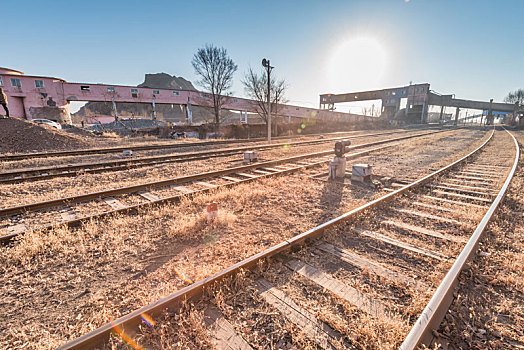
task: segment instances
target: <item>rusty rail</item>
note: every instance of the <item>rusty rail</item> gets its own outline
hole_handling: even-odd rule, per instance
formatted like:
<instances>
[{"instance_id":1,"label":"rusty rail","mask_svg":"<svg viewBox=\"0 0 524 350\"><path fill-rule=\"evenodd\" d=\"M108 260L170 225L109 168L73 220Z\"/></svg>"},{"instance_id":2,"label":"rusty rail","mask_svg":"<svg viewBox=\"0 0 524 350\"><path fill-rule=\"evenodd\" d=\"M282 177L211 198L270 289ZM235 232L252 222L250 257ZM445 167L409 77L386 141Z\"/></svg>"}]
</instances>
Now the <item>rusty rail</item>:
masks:
<instances>
[{"instance_id":1,"label":"rusty rail","mask_svg":"<svg viewBox=\"0 0 524 350\"><path fill-rule=\"evenodd\" d=\"M0 209L0 217L10 215L67 204L76 203L87 200L110 196L135 192L142 190L198 180L211 177L225 175L243 171L259 167L267 167L308 158L317 157L333 153L333 150L311 153L270 161L219 170L157 181L140 184L84 194L45 201L32 203ZM358 149L417 137L430 135L444 131L433 131L420 134L410 135L392 139L382 140L353 146L346 148L349 150Z\"/></svg>"},{"instance_id":2,"label":"rusty rail","mask_svg":"<svg viewBox=\"0 0 524 350\"><path fill-rule=\"evenodd\" d=\"M7 234L0 236L0 243L7 243L16 237L31 231L46 231L60 226L75 227L84 222L94 219L98 219L118 213L131 213L135 212L141 208L158 204L170 202L175 202L183 198L212 191L218 188L227 188L242 183L251 182L263 178L271 176L276 176L293 172L303 169L311 168L327 162L323 160L306 165L265 175L260 175L256 178L241 179L233 183L229 183L217 186L216 188L201 189L193 192L180 194L163 198L157 200L140 203L119 209L114 209L65 221L60 222L34 228L26 231ZM394 145L385 145L387 146L376 147L358 152L345 155L347 160L363 156L367 154L393 146Z\"/></svg>"},{"instance_id":3,"label":"rusty rail","mask_svg":"<svg viewBox=\"0 0 524 350\"><path fill-rule=\"evenodd\" d=\"M406 133L411 131L391 132L362 134L351 136L346 136L323 139L319 139L266 145L260 145L212 150L165 155L159 155L127 159L111 160L73 164L62 165L34 168L10 170L0 173L0 184L8 184L42 180L57 177L77 176L79 170L85 173L99 173L109 171L127 170L127 169L173 162L182 162L190 160L197 160L230 155L237 154L250 150L263 150L276 148L284 146L297 146L323 143L338 140Z\"/></svg>"},{"instance_id":4,"label":"rusty rail","mask_svg":"<svg viewBox=\"0 0 524 350\"><path fill-rule=\"evenodd\" d=\"M149 150L166 149L192 147L226 144L257 142L263 142L267 140L264 138L256 138L252 139L237 139L204 141L196 142L152 145L134 146L125 146L102 148L85 149L70 151L62 151L31 153L24 153L9 155L0 155L0 161L7 161L27 159L42 158L62 156L87 155L96 154L118 153L127 150L132 150L136 151L143 150ZM359 131L337 132L327 134L354 133L364 131L359 129ZM289 136L281 136L272 139L289 139ZM315 136L321 134L310 134L309 136Z\"/></svg>"},{"instance_id":5,"label":"rusty rail","mask_svg":"<svg viewBox=\"0 0 524 350\"><path fill-rule=\"evenodd\" d=\"M440 169L409 184L363 205L297 236L282 242L266 250L241 261L229 267L191 285L181 289L149 305L143 307L74 340L58 348L59 350L74 349L92 349L106 342L114 327L118 327L126 334L133 335L137 325L141 323L140 315L145 313L154 317L167 310L175 310L188 300L200 296L204 290L210 288L216 283L231 275L254 267L261 261L291 249L321 236L325 230L345 221L361 213L384 203L392 198L411 190L431 180L471 157L484 147L493 138L494 130L489 138L477 148L465 156Z\"/></svg>"},{"instance_id":6,"label":"rusty rail","mask_svg":"<svg viewBox=\"0 0 524 350\"><path fill-rule=\"evenodd\" d=\"M506 194L507 190L516 170L520 156L520 152L518 143L514 136L505 129L512 138L514 142L516 151L514 163L506 179L497 196L484 216L464 248L444 278L401 346L400 350L414 350L421 344L429 345L433 337L432 330L438 328L447 311L453 300L453 293L460 274L466 265L467 261L475 254L480 240L487 226Z\"/></svg>"}]
</instances>

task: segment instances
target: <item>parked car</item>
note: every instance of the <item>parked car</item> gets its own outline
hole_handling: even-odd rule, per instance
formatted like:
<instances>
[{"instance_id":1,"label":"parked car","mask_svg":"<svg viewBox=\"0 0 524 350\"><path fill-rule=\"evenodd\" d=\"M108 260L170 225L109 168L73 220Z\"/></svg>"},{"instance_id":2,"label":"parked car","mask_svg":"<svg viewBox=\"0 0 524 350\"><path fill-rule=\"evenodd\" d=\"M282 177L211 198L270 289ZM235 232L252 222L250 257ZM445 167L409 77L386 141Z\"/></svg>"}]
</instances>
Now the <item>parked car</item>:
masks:
<instances>
[{"instance_id":1,"label":"parked car","mask_svg":"<svg viewBox=\"0 0 524 350\"><path fill-rule=\"evenodd\" d=\"M57 129L62 129L61 125L58 123L54 121L46 119L33 119L32 121L38 124L43 124L48 125Z\"/></svg>"}]
</instances>

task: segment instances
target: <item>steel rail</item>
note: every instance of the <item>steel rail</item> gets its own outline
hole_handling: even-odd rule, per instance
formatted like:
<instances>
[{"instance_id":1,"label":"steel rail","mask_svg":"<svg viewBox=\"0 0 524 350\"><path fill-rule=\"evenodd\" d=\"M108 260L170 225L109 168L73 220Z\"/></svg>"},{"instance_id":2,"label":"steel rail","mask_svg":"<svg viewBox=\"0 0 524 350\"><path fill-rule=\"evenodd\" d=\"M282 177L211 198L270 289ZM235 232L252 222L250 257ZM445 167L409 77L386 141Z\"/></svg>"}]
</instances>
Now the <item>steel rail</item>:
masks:
<instances>
[{"instance_id":1,"label":"steel rail","mask_svg":"<svg viewBox=\"0 0 524 350\"><path fill-rule=\"evenodd\" d=\"M322 156L332 154L333 150L311 153L275 160L263 162L208 172L167 179L158 181L123 187L83 194L79 195L32 203L0 209L0 217L10 215L52 207L59 205L75 203L87 200L116 195L135 192L156 187L160 187L212 177L224 175L249 170L254 168L271 166L303 159ZM351 150L393 142L423 136L430 135L446 131L432 131L430 132L405 136L397 138L377 141L348 147L347 150Z\"/></svg>"},{"instance_id":2,"label":"steel rail","mask_svg":"<svg viewBox=\"0 0 524 350\"><path fill-rule=\"evenodd\" d=\"M165 149L178 148L193 147L213 145L228 144L252 142L263 142L267 140L264 138L256 138L252 139L242 139L220 140L202 141L198 142L152 145L132 146L134 145L103 148L97 148L68 151L38 152L40 153L24 153L9 155L0 155L0 161L7 161L28 159L54 157L59 156L66 156L83 155L98 154L117 153L126 150L135 150L133 151L146 150ZM329 133L326 134L355 133L361 132L365 130L358 130L354 131ZM273 139L289 139L291 136L281 136ZM325 134L311 134L303 136L310 136L327 135ZM300 136L292 136L296 138Z\"/></svg>"},{"instance_id":3,"label":"steel rail","mask_svg":"<svg viewBox=\"0 0 524 350\"><path fill-rule=\"evenodd\" d=\"M170 202L176 202L184 198L213 191L222 188L228 188L243 183L255 181L259 179L273 176L277 176L294 172L304 169L315 167L328 162L323 160L306 165L298 166L290 169L282 170L276 173L270 173L263 175L259 175L255 178L250 178L240 179L234 182L223 184L213 188L207 188L201 189L187 193L176 194L176 195L136 204L119 209L114 209L106 211L48 225L38 227L21 232L7 234L0 237L0 244L4 244L10 241L16 237L34 231L44 231L63 226L71 227L75 227L83 223L94 219L98 219L119 213L134 213L139 209L158 204ZM372 152L394 146L394 144L374 148L350 154L346 154L346 159L348 160L363 156Z\"/></svg>"},{"instance_id":4,"label":"steel rail","mask_svg":"<svg viewBox=\"0 0 524 350\"><path fill-rule=\"evenodd\" d=\"M102 212L55 223L43 226L36 227L25 231L12 233L7 234L0 236L0 244L4 244L9 242L16 237L34 231L46 231L54 228L66 226L69 227L75 227L84 222L95 219L99 219L108 216L119 213L132 213L137 211L138 209L158 204L178 201L183 198L212 191L221 188L227 188L238 184L257 180L264 177L276 176L314 167L318 166L327 162L327 160L320 161L295 167L286 170L282 170L276 173L271 173L264 175L259 175L255 178L240 179L235 182L218 185L214 188L209 188L201 189L187 193L183 193L151 201L136 204L118 209L114 209ZM389 145L373 148L350 154L346 154L346 159L353 159L370 153L376 151L395 146L395 143Z\"/></svg>"},{"instance_id":5,"label":"steel rail","mask_svg":"<svg viewBox=\"0 0 524 350\"><path fill-rule=\"evenodd\" d=\"M61 177L76 176L80 170L84 173L98 173L109 171L127 170L127 169L173 162L181 162L191 160L198 160L230 155L237 154L250 150L263 150L277 148L284 146L297 146L323 143L343 139L349 139L406 133L414 131L395 131L391 132L363 134L348 136L344 136L325 139L320 139L300 141L288 143L281 143L266 145L260 145L202 151L200 152L190 152L178 154L162 155L134 158L122 160L110 160L98 162L91 162L34 168L10 170L0 173L0 184L8 184L42 180L57 177ZM33 174L33 176L22 177L29 174Z\"/></svg>"},{"instance_id":6,"label":"steel rail","mask_svg":"<svg viewBox=\"0 0 524 350\"><path fill-rule=\"evenodd\" d=\"M325 230L350 219L361 213L384 203L393 198L422 185L470 158L485 146L493 138L494 130L487 140L470 153L446 166L405 186L369 202L342 215L294 237L284 241L216 273L179 290L153 303L132 312L110 323L104 325L58 348L58 350L73 350L91 349L107 342L112 331L116 327L129 336L134 335L136 328L141 322L141 315L145 313L153 318L167 310L173 311L180 308L186 301L201 296L204 290L209 289L216 283L241 271L245 271L258 265L262 260L272 257L320 237Z\"/></svg>"},{"instance_id":7,"label":"steel rail","mask_svg":"<svg viewBox=\"0 0 524 350\"><path fill-rule=\"evenodd\" d=\"M466 264L476 252L480 240L489 223L506 194L512 179L517 168L520 155L519 145L516 139L508 130L504 129L512 137L516 151L513 165L501 189L469 240L446 275L400 347L401 350L415 350L419 345L424 344L429 345L433 337L432 330L438 328L447 311L453 300L453 293L458 281L459 276Z\"/></svg>"}]
</instances>

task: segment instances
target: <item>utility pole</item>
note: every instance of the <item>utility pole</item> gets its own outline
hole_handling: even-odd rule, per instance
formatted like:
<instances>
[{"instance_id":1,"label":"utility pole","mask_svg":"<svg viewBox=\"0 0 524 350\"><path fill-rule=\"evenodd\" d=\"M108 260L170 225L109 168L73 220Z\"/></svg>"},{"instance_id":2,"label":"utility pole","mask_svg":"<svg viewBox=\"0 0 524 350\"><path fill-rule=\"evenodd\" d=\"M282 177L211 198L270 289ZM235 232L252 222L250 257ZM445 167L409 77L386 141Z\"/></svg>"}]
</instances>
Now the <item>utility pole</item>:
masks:
<instances>
[{"instance_id":1,"label":"utility pole","mask_svg":"<svg viewBox=\"0 0 524 350\"><path fill-rule=\"evenodd\" d=\"M268 138L268 142L270 145L271 141L271 130L272 132L271 123L271 114L270 89L270 73L272 68L275 68L270 66L270 60L268 60L264 58L262 61L262 65L267 68L267 116L268 132L267 130Z\"/></svg>"}]
</instances>

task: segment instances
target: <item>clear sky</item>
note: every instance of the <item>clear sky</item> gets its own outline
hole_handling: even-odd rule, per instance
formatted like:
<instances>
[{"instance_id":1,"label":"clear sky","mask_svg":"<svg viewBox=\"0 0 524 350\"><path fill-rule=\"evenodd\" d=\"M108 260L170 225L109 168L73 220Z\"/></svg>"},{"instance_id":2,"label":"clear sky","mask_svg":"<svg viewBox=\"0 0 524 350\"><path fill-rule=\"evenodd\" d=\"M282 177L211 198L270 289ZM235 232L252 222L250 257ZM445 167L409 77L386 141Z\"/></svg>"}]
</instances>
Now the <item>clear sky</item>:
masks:
<instances>
[{"instance_id":1,"label":"clear sky","mask_svg":"<svg viewBox=\"0 0 524 350\"><path fill-rule=\"evenodd\" d=\"M339 1L335 0L219 1L146 1L50 0L46 1L4 0L1 6L0 33L1 47L0 66L22 70L28 74L56 76L74 82L104 83L136 85L142 82L145 73L164 72L180 76L195 82L197 78L190 62L195 51L207 43L225 47L238 66L233 87L233 95L244 96L241 80L249 65L259 70L262 57L270 58L276 76L286 79L289 86L287 97L290 103L308 106L318 106L319 94L331 92L337 93L398 86L429 81L433 90L442 93L453 93L462 98L502 101L507 92L524 86L524 1L446 0L389 0Z\"/></svg>"}]
</instances>

